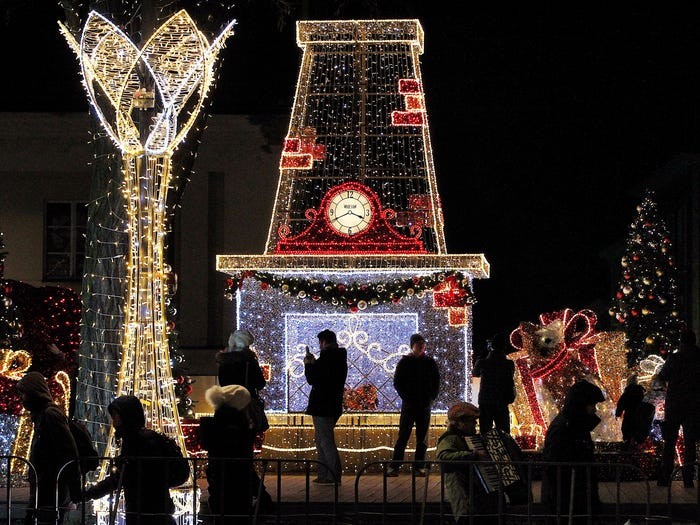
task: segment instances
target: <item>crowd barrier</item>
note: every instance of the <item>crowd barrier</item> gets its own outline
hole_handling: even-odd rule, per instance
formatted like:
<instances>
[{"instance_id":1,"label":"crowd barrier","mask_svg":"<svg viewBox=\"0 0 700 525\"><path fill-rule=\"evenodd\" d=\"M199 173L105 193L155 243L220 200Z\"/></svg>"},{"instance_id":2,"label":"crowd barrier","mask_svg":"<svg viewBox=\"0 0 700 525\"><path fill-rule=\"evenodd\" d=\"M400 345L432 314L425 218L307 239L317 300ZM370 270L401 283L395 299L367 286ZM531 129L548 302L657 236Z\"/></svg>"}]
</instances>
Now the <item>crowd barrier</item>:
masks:
<instances>
[{"instance_id":1,"label":"crowd barrier","mask_svg":"<svg viewBox=\"0 0 700 525\"><path fill-rule=\"evenodd\" d=\"M627 463L551 463L536 461L449 461L427 460L419 464L413 461L376 461L363 465L353 477L345 475L343 498L339 498L341 485L335 484L321 492L311 489L319 461L307 459L224 459L189 457L195 479L171 491L174 500L179 501L174 515L178 525L246 523L354 523L410 523L414 524L454 523L445 484L446 474L459 470L466 472L467 492L473 497L480 489L481 480L472 466L500 469L507 467L516 469L522 484L519 501L497 480L492 500L496 505L484 511L471 507L462 522L471 524L550 523L622 524L629 523L700 523L700 483L693 489L692 504L688 505L687 491L683 505L676 501L678 490L660 488L635 465ZM239 514L212 513L207 504L206 467L216 462L222 467L255 472L249 485L251 505ZM29 472L36 472L34 466L25 459L14 456L0 456L1 518L7 525L16 524L23 520L30 501L38 501L40 496L36 490L32 494L26 480L13 476L15 461L25 464ZM93 525L119 524L124 522L123 506L115 506L113 493L98 504L82 501L67 514L70 524ZM541 483L546 468L555 473L557 504L567 500L560 489L575 480L573 472L584 472L585 509L547 504L542 500ZM394 478L386 475L388 467L399 463L408 474L401 484L411 493L397 497ZM594 480L604 471L607 501L597 506L591 488ZM283 485L292 479L304 497L285 502ZM166 458L127 458L137 469L145 468L148 461L162 461ZM631 483L635 483L636 499L623 498L623 493ZM265 487L273 494L272 505L265 505L264 494ZM59 503L57 489L54 495L53 515L58 517ZM691 507L690 515L678 516L680 506ZM69 471L70 463L63 466L58 475L59 480ZM243 489L239 486L222 489L224 494ZM89 486L93 481L90 476L83 476L83 486ZM103 458L111 469L114 459ZM288 474L290 464L294 466L295 475ZM425 475L419 475L418 467L425 468ZM574 484L570 492L582 489ZM664 494L663 501L657 501L660 493Z\"/></svg>"}]
</instances>

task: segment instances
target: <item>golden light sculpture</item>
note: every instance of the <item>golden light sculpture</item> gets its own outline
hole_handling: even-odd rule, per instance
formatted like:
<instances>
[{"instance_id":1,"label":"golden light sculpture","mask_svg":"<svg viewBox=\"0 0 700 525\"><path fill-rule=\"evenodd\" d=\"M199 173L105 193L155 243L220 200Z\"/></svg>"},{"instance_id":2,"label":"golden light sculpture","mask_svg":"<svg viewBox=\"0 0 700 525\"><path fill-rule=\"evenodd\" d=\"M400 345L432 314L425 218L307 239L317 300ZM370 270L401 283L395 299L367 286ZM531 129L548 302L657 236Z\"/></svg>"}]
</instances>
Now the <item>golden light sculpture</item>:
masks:
<instances>
[{"instance_id":1,"label":"golden light sculpture","mask_svg":"<svg viewBox=\"0 0 700 525\"><path fill-rule=\"evenodd\" d=\"M168 345L165 294L168 269L164 261L164 246L166 235L166 200L171 180L172 155L196 120L214 79L214 65L227 37L231 35L234 21L230 22L210 45L185 10L180 10L159 27L140 49L116 26L102 15L93 11L88 16L79 42L62 23L61 31L80 61L85 89L103 127L121 152L124 180L123 190L127 204L129 249L126 271L125 321L117 395L133 394L143 401L149 427L163 431L177 440L184 451L185 445L177 412ZM108 440L106 454L111 455L117 450L112 431Z\"/></svg>"}]
</instances>

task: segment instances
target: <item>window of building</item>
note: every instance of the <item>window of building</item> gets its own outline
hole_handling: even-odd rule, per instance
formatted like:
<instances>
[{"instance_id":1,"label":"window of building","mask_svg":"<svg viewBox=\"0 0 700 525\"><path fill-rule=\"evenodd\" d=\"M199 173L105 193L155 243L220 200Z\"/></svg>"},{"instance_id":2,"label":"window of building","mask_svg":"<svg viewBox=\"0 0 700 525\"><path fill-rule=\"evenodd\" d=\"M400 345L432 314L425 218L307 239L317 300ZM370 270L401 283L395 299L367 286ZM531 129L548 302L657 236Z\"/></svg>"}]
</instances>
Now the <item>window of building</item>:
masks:
<instances>
[{"instance_id":1,"label":"window of building","mask_svg":"<svg viewBox=\"0 0 700 525\"><path fill-rule=\"evenodd\" d=\"M85 237L87 226L87 206L85 202L47 202L45 210L44 265L44 281L70 281L82 279L85 254Z\"/></svg>"}]
</instances>

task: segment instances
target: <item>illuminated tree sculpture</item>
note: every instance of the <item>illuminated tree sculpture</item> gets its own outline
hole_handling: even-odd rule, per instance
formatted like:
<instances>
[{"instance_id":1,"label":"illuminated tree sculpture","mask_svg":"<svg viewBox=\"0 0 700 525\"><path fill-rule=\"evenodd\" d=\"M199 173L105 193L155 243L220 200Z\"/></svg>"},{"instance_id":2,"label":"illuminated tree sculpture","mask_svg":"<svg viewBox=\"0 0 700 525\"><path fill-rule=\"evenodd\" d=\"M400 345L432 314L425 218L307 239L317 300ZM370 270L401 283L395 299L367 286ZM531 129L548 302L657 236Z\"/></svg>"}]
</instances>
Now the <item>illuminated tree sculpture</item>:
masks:
<instances>
[{"instance_id":1,"label":"illuminated tree sculpture","mask_svg":"<svg viewBox=\"0 0 700 525\"><path fill-rule=\"evenodd\" d=\"M126 291L117 395L134 394L143 401L149 425L176 438L184 450L184 443L177 413L170 363L165 299L169 268L164 261L164 244L166 236L167 197L171 181L172 158L175 150L184 139L195 121L214 78L214 64L225 40L232 32L232 21L210 45L187 13L183 9L172 16L156 30L140 49L111 21L94 11L89 14L79 41L61 24L62 32L79 59L87 93L103 128L121 152L127 218L128 252L126 259ZM106 455L114 452L115 445L112 435L107 445Z\"/></svg>"},{"instance_id":2,"label":"illuminated tree sculpture","mask_svg":"<svg viewBox=\"0 0 700 525\"><path fill-rule=\"evenodd\" d=\"M651 354L665 355L679 346L680 338L680 320L678 311L677 272L673 256L670 235L664 222L659 216L658 208L652 191L648 191L637 209L637 215L631 224L627 239L626 251L621 260L621 278L610 312L627 336L628 364L633 367Z\"/></svg>"}]
</instances>

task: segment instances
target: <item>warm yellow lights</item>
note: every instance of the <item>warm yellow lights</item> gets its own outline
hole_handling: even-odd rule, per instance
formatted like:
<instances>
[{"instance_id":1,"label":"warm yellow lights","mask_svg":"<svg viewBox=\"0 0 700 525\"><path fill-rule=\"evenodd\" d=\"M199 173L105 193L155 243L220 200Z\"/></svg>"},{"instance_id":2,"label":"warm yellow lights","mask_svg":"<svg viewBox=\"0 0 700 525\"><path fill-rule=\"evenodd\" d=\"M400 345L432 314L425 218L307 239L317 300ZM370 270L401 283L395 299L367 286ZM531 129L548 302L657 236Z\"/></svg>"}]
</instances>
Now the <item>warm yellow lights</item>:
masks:
<instances>
[{"instance_id":1,"label":"warm yellow lights","mask_svg":"<svg viewBox=\"0 0 700 525\"><path fill-rule=\"evenodd\" d=\"M163 256L167 230L167 196L171 181L172 154L185 138L197 118L214 79L214 68L217 57L235 22L230 22L210 45L186 11L181 10L165 21L139 49L117 26L96 11L89 13L79 43L61 23L61 30L80 61L86 90L103 127L122 153L123 185L121 189L126 202L128 245L126 264L126 293L122 323L121 359L116 395L133 394L142 400L149 426L175 438L185 451L185 445L180 426L171 370L165 300L169 283L169 270ZM104 455L113 455L117 449L112 430ZM100 477L105 475L106 463L101 470Z\"/></svg>"},{"instance_id":2,"label":"warm yellow lights","mask_svg":"<svg viewBox=\"0 0 700 525\"><path fill-rule=\"evenodd\" d=\"M141 49L137 48L121 30L102 15L94 11L89 14L79 43L64 25L59 23L65 38L80 60L86 89L106 131L123 153L134 156L143 155L170 155L186 135L196 118L214 79L213 68L225 40L231 34L234 22L230 23L210 45L185 10L181 10L159 27ZM145 71L149 77L148 84L153 84L155 112L147 137L142 136L142 129L133 117L133 112L145 107L142 99L150 98L143 77ZM103 108L105 96L112 107Z\"/></svg>"},{"instance_id":3,"label":"warm yellow lights","mask_svg":"<svg viewBox=\"0 0 700 525\"><path fill-rule=\"evenodd\" d=\"M21 379L28 370L31 365L31 356L27 351L22 350L0 349L0 376L6 377L10 379L17 380Z\"/></svg>"},{"instance_id":4,"label":"warm yellow lights","mask_svg":"<svg viewBox=\"0 0 700 525\"><path fill-rule=\"evenodd\" d=\"M375 270L393 273L400 269L413 269L427 272L460 270L475 278L488 278L490 273L490 265L483 254L450 255L446 254L398 254L328 255L305 254L301 255L276 255L218 255L216 259L216 270L232 275L245 270L297 272L317 271L321 269L331 269L335 271Z\"/></svg>"}]
</instances>

